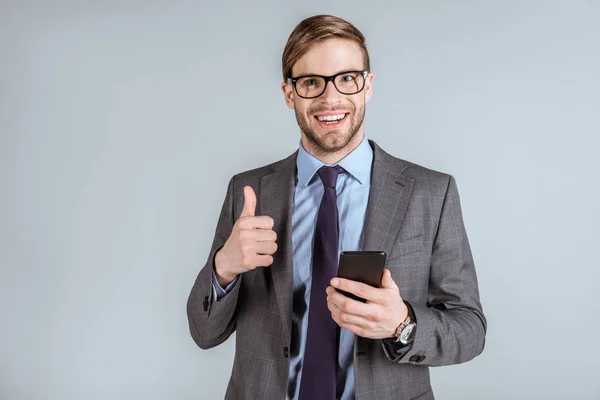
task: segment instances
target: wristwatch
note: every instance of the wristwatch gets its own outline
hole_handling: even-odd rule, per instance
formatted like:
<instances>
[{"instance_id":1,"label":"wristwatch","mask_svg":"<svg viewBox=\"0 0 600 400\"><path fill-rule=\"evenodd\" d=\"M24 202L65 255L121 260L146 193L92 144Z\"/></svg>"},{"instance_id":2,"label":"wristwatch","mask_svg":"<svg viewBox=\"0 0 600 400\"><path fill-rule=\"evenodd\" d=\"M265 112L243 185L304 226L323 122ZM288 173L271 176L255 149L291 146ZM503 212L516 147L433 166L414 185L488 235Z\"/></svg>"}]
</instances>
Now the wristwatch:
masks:
<instances>
[{"instance_id":1,"label":"wristwatch","mask_svg":"<svg viewBox=\"0 0 600 400\"><path fill-rule=\"evenodd\" d=\"M415 340L417 323L411 320L410 315L408 315L404 321L396 328L394 335L395 339L390 337L389 341L395 343L399 343L403 345L407 345L412 343Z\"/></svg>"}]
</instances>

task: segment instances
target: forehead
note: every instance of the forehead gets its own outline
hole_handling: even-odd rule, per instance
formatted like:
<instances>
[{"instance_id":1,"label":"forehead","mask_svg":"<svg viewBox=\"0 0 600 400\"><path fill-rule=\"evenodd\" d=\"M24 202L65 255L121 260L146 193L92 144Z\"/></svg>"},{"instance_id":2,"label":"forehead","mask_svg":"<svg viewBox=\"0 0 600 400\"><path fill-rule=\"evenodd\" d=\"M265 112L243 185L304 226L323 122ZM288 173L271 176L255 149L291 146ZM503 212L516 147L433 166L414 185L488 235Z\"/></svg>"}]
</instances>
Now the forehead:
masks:
<instances>
[{"instance_id":1,"label":"forehead","mask_svg":"<svg viewBox=\"0 0 600 400\"><path fill-rule=\"evenodd\" d=\"M339 39L328 39L328 40L314 44L309 49L294 65L292 69L292 76L297 76L307 74L332 75L338 72L346 70L362 70L364 67L363 54L359 45L355 42L349 40Z\"/></svg>"}]
</instances>

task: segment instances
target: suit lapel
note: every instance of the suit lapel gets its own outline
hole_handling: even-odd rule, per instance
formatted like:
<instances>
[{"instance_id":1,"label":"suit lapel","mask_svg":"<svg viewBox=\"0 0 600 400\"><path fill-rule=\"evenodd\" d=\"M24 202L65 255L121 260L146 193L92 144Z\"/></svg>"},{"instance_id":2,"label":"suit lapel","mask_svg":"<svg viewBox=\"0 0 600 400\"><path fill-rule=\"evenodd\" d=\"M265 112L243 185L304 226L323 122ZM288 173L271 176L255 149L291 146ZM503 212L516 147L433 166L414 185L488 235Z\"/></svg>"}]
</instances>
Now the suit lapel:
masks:
<instances>
[{"instance_id":1,"label":"suit lapel","mask_svg":"<svg viewBox=\"0 0 600 400\"><path fill-rule=\"evenodd\" d=\"M278 250L273 254L274 259L273 264L269 269L272 277L274 289L287 341L291 341L291 328L293 292L293 269L292 246L292 216L294 196L294 188L296 176L296 153L274 166L274 173L262 177L260 185L260 214L272 217L274 221L274 230L277 234Z\"/></svg>"},{"instance_id":2,"label":"suit lapel","mask_svg":"<svg viewBox=\"0 0 600 400\"><path fill-rule=\"evenodd\" d=\"M378 147L374 142L369 141L374 149L374 154L371 183L365 226L363 230L363 250L384 251L389 255L405 217L412 194L415 179L402 174L407 166L399 160L390 156Z\"/></svg>"}]
</instances>

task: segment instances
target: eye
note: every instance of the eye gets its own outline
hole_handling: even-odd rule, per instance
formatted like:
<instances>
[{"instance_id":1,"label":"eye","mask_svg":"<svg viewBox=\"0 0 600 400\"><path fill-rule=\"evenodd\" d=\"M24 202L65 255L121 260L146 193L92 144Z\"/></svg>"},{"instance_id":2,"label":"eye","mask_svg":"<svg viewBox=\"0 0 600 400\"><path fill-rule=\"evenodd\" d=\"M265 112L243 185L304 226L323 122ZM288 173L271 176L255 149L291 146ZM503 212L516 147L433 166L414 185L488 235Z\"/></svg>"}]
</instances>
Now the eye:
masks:
<instances>
[{"instance_id":1,"label":"eye","mask_svg":"<svg viewBox=\"0 0 600 400\"><path fill-rule=\"evenodd\" d=\"M353 82L355 79L356 78L352 75L347 74L342 76L342 81L347 83L348 82Z\"/></svg>"},{"instance_id":2,"label":"eye","mask_svg":"<svg viewBox=\"0 0 600 400\"><path fill-rule=\"evenodd\" d=\"M298 83L303 87L307 89L310 89L318 87L321 85L321 80L317 77L306 77L301 79Z\"/></svg>"}]
</instances>

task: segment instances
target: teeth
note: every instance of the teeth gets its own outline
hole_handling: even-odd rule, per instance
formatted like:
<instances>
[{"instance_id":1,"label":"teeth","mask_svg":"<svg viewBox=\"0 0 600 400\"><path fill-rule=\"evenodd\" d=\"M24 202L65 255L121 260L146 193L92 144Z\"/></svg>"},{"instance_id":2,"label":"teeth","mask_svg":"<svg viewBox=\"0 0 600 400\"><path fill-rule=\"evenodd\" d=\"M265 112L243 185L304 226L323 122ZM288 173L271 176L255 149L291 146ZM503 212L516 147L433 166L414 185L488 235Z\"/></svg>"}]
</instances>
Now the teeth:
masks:
<instances>
[{"instance_id":1,"label":"teeth","mask_svg":"<svg viewBox=\"0 0 600 400\"><path fill-rule=\"evenodd\" d=\"M318 116L318 119L323 122L328 121L336 121L340 120L344 118L345 114L341 114L337 115L323 116Z\"/></svg>"}]
</instances>

